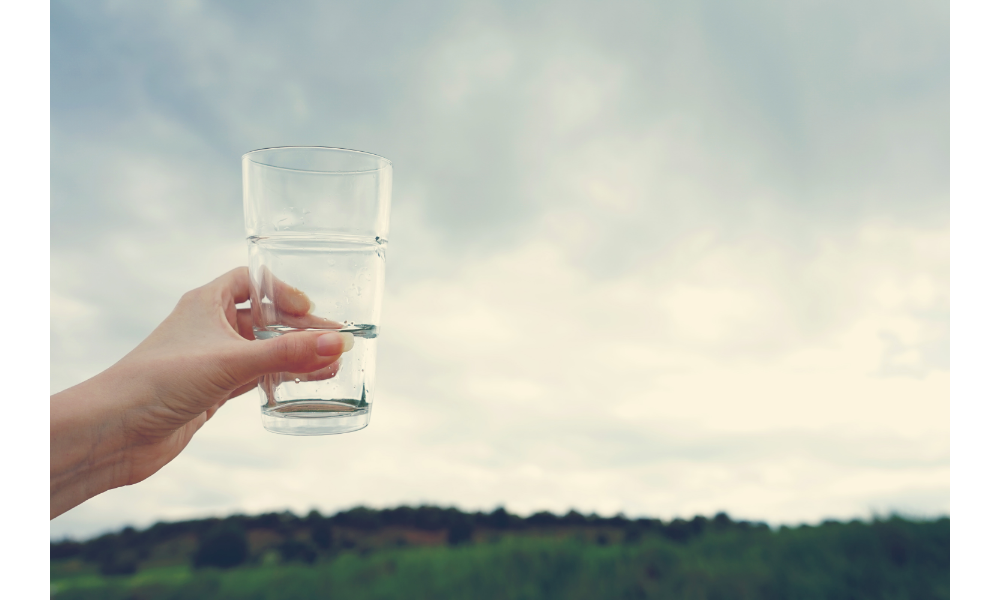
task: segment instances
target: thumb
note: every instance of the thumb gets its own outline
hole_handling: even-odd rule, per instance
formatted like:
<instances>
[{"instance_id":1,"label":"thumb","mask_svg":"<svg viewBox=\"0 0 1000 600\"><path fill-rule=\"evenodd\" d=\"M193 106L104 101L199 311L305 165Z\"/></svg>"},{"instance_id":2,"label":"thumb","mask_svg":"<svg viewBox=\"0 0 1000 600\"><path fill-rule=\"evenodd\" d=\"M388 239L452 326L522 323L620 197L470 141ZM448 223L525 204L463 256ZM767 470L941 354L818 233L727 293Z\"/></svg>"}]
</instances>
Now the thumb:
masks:
<instances>
[{"instance_id":1,"label":"thumb","mask_svg":"<svg viewBox=\"0 0 1000 600\"><path fill-rule=\"evenodd\" d=\"M238 344L239 350L227 357L226 369L239 383L251 381L264 374L280 372L307 373L322 369L335 361L341 354L350 350L354 344L354 336L348 332L297 332L285 334L268 340L245 341Z\"/></svg>"}]
</instances>

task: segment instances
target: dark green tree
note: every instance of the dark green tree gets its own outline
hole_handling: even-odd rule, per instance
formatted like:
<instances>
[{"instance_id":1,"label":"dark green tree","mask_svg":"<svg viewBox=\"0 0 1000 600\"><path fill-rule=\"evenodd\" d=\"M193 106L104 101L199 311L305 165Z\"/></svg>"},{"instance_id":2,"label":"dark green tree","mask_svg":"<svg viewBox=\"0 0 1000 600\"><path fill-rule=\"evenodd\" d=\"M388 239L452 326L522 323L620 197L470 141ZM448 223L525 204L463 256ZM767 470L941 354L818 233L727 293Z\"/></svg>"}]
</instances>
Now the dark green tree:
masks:
<instances>
[{"instance_id":1,"label":"dark green tree","mask_svg":"<svg viewBox=\"0 0 1000 600\"><path fill-rule=\"evenodd\" d=\"M201 537L199 545L193 559L193 563L196 568L212 566L223 568L231 568L243 563L248 555L248 546L244 529L238 523L223 521L211 528Z\"/></svg>"},{"instance_id":2,"label":"dark green tree","mask_svg":"<svg viewBox=\"0 0 1000 600\"><path fill-rule=\"evenodd\" d=\"M299 561L311 564L315 561L318 555L315 546L311 543L302 541L295 539L287 539L278 547L283 560L287 562L294 561Z\"/></svg>"},{"instance_id":3,"label":"dark green tree","mask_svg":"<svg viewBox=\"0 0 1000 600\"><path fill-rule=\"evenodd\" d=\"M474 528L472 520L469 516L463 515L459 518L453 518L449 525L447 539L449 544L456 545L471 541Z\"/></svg>"}]
</instances>

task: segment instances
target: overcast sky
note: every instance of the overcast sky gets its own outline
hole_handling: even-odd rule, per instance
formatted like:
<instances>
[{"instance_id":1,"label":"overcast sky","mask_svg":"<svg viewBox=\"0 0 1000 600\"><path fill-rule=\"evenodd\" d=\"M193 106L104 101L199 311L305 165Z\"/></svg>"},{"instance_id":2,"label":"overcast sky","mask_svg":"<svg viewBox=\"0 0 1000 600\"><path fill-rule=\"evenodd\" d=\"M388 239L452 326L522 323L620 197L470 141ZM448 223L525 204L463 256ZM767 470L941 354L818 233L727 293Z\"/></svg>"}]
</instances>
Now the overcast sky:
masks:
<instances>
[{"instance_id":1,"label":"overcast sky","mask_svg":"<svg viewBox=\"0 0 1000 600\"><path fill-rule=\"evenodd\" d=\"M239 158L246 150L281 145L337 146L375 152L394 162L394 191L375 409L367 430L342 436L297 439L262 430L255 394L232 401L201 431L183 455L143 484L107 493L51 522L54 538L178 518L271 510L434 503L472 509L579 511L667 518L727 511L735 517L782 523L869 516L876 510L936 516L949 511L948 328L949 49L947 1L695 2L177 2L61 1L52 3L51 388L57 392L99 372L128 352L167 315L181 294L246 261Z\"/></svg>"}]
</instances>

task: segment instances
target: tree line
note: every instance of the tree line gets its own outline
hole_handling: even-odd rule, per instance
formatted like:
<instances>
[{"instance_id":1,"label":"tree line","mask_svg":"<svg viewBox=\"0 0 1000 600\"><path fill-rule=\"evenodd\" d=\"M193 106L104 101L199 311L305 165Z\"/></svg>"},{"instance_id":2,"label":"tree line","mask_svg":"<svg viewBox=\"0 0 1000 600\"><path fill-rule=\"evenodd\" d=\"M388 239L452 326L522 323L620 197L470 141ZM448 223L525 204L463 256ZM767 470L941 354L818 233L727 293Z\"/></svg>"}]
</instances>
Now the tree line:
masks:
<instances>
[{"instance_id":1,"label":"tree line","mask_svg":"<svg viewBox=\"0 0 1000 600\"><path fill-rule=\"evenodd\" d=\"M500 509L486 513L466 513L456 509L427 506L376 510L361 507L326 516L314 511L302 517L288 512L157 524L142 530L128 528L82 541L64 540L52 543L51 579L54 597L64 600L131 600L227 599L288 600L327 598L535 598L580 600L614 598L792 600L796 598L922 598L948 598L950 561L950 518L923 520L892 517L772 528L763 523L733 520L724 513L670 521L542 512L522 517Z\"/></svg>"},{"instance_id":2,"label":"tree line","mask_svg":"<svg viewBox=\"0 0 1000 600\"><path fill-rule=\"evenodd\" d=\"M199 544L190 559L194 567L231 567L243 564L250 556L251 549L246 536L252 531L267 531L276 534L281 541L272 547L283 561L297 560L311 564L321 555L355 548L361 539L368 538L387 528L408 529L429 532L445 532L444 541L451 545L469 543L476 531L505 532L540 532L563 528L595 530L594 540L599 544L609 543L613 537L630 543L649 533L682 544L708 530L770 530L766 523L733 520L723 511L710 518L698 516L688 520L678 518L668 522L647 518L630 519L622 515L603 517L595 514L585 515L573 510L560 516L544 510L525 517L507 511L501 507L491 512L465 512L453 507L445 508L426 505L417 507L403 506L379 510L361 506L326 516L315 510L302 517L288 511L249 516L238 514L227 517L157 523L143 530L130 527L83 541L67 539L50 543L50 558L54 561L76 558L100 565L100 571L106 575L134 573L139 562L149 557L153 548L184 536L197 538Z\"/></svg>"}]
</instances>

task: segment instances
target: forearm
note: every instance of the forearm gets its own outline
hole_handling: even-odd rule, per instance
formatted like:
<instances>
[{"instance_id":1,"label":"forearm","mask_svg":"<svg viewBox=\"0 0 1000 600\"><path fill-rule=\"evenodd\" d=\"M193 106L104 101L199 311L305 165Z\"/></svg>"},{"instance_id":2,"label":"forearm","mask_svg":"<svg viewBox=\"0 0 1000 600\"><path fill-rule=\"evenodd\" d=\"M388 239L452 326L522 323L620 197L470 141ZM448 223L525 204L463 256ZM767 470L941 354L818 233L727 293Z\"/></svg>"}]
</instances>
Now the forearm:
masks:
<instances>
[{"instance_id":1,"label":"forearm","mask_svg":"<svg viewBox=\"0 0 1000 600\"><path fill-rule=\"evenodd\" d=\"M126 447L123 420L126 390L114 373L104 372L94 378L50 397L50 518L54 518L92 497L120 485L127 480L125 453Z\"/></svg>"}]
</instances>

